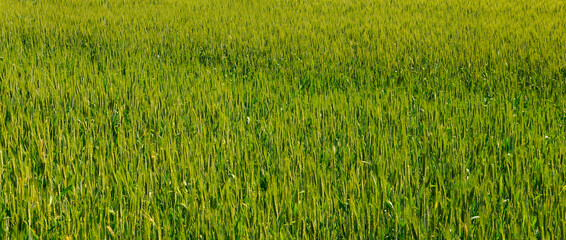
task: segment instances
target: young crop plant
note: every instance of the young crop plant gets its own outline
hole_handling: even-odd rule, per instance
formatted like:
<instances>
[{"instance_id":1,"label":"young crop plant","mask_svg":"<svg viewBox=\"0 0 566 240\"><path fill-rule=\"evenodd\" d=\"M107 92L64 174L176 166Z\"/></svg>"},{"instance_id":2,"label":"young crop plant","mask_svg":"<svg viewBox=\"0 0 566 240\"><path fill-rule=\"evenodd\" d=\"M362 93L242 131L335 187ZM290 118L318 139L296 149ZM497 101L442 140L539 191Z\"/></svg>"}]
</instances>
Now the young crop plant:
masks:
<instances>
[{"instance_id":1,"label":"young crop plant","mask_svg":"<svg viewBox=\"0 0 566 240\"><path fill-rule=\"evenodd\" d=\"M346 239L563 239L566 234L566 104L566 4L562 1L523 1L328 0L310 1L288 0L192 0L0 0L0 237L7 239Z\"/></svg>"}]
</instances>

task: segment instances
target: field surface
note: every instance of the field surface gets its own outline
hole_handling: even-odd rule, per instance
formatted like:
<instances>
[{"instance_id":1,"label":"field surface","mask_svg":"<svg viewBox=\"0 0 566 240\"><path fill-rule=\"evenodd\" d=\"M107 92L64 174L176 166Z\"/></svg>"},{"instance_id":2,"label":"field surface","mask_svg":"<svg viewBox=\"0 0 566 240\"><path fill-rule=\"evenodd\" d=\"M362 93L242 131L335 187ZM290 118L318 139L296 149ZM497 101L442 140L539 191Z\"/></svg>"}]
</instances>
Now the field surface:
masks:
<instances>
[{"instance_id":1,"label":"field surface","mask_svg":"<svg viewBox=\"0 0 566 240\"><path fill-rule=\"evenodd\" d=\"M0 238L82 239L387 239L565 239L566 235L566 9L565 0L350 0L301 1L297 0L0 0Z\"/></svg>"}]
</instances>

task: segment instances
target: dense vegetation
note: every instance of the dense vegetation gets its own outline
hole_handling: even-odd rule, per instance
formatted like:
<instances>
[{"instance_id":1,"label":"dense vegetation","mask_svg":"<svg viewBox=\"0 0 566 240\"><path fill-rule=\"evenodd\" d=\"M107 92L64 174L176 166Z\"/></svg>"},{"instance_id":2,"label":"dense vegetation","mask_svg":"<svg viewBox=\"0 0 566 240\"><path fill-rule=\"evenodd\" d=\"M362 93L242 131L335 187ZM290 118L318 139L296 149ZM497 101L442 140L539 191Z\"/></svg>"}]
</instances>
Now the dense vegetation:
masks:
<instances>
[{"instance_id":1,"label":"dense vegetation","mask_svg":"<svg viewBox=\"0 0 566 240\"><path fill-rule=\"evenodd\" d=\"M0 0L0 235L15 238L207 238L295 238L299 239L376 238L565 238L566 229L566 2L559 0L474 0L470 1L388 0L267 0L203 1L147 0Z\"/></svg>"}]
</instances>

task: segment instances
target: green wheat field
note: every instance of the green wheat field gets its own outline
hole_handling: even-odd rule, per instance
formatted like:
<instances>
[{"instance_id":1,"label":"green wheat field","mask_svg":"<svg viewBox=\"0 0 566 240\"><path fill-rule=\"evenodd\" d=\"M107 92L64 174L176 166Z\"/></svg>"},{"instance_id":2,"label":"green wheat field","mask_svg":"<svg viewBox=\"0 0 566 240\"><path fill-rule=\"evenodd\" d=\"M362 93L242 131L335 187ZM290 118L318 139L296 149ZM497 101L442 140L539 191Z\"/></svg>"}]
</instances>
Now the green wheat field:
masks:
<instances>
[{"instance_id":1,"label":"green wheat field","mask_svg":"<svg viewBox=\"0 0 566 240\"><path fill-rule=\"evenodd\" d=\"M0 0L0 238L7 239L562 239L566 238L566 1L562 0L73 0Z\"/></svg>"}]
</instances>

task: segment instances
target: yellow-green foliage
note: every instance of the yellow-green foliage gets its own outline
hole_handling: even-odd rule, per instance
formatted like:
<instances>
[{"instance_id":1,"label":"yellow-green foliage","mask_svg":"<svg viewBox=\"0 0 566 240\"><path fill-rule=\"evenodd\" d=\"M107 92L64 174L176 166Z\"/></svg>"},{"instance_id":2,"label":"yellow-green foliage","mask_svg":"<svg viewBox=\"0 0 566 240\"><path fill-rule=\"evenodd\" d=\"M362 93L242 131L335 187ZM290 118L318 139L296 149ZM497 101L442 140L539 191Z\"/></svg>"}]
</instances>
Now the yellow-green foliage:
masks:
<instances>
[{"instance_id":1,"label":"yellow-green foliage","mask_svg":"<svg viewBox=\"0 0 566 240\"><path fill-rule=\"evenodd\" d=\"M0 236L17 238L136 238L229 239L236 238L331 239L354 238L449 238L562 238L566 237L566 31L566 1L432 0L332 0L310 1L286 0L195 0L0 0Z\"/></svg>"}]
</instances>

